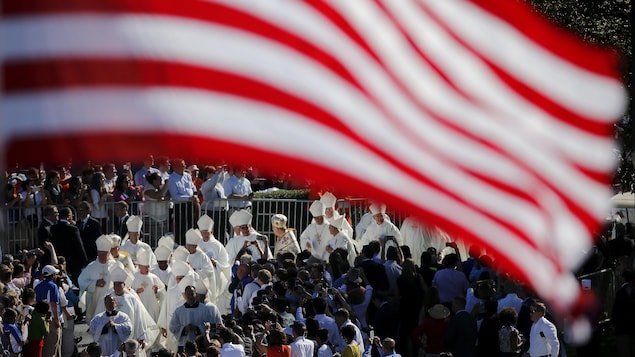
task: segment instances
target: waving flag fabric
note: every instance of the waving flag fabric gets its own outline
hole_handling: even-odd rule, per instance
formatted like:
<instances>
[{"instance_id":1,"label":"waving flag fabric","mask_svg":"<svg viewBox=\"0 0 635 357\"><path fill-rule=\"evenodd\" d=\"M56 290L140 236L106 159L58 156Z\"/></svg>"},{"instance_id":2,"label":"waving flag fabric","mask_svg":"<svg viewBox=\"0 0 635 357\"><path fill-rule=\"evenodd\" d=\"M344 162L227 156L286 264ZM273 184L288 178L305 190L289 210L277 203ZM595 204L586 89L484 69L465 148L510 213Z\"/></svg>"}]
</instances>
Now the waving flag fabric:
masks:
<instances>
[{"instance_id":1,"label":"waving flag fabric","mask_svg":"<svg viewBox=\"0 0 635 357\"><path fill-rule=\"evenodd\" d=\"M538 293L562 309L574 307L579 291L570 271L578 265L610 197L607 184L613 168L611 123L620 116L626 102L614 56L569 37L519 3L507 0L449 1L186 1L80 0L76 1L3 1L1 32L3 69L2 132L8 163L65 160L129 160L160 151L175 156L247 162L273 170L282 170L351 192L368 195L424 219L471 242L485 245L503 267L532 284Z\"/></svg>"}]
</instances>

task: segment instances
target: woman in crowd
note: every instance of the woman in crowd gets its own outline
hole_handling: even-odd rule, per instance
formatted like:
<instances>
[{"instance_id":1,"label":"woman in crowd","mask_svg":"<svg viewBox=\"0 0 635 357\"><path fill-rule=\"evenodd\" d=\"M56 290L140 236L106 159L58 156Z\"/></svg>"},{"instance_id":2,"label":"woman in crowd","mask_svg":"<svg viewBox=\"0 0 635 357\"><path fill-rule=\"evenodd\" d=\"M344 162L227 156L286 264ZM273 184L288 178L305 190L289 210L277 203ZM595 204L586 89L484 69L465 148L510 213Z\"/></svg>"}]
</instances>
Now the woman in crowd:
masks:
<instances>
[{"instance_id":1,"label":"woman in crowd","mask_svg":"<svg viewBox=\"0 0 635 357\"><path fill-rule=\"evenodd\" d=\"M91 217L99 220L102 228L102 233L106 233L107 227L108 214L106 204L112 196L112 194L108 193L105 183L105 177L102 172L95 172L91 186L90 196L93 207L91 213Z\"/></svg>"},{"instance_id":2,"label":"woman in crowd","mask_svg":"<svg viewBox=\"0 0 635 357\"><path fill-rule=\"evenodd\" d=\"M60 183L60 175L58 171L52 170L47 172L43 187L43 192L46 199L47 204L60 205L64 203L63 189Z\"/></svg>"}]
</instances>

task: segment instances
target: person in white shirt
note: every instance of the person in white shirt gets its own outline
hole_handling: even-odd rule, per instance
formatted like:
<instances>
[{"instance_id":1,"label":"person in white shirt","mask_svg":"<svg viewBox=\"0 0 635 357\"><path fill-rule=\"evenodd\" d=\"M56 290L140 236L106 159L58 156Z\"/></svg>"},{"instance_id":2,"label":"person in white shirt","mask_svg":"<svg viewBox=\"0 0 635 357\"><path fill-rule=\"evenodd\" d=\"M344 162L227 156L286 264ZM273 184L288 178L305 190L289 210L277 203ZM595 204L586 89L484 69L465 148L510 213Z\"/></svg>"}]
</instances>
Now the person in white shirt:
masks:
<instances>
[{"instance_id":1,"label":"person in white shirt","mask_svg":"<svg viewBox=\"0 0 635 357\"><path fill-rule=\"evenodd\" d=\"M291 357L302 357L313 356L314 352L315 344L310 340L305 338L306 330L305 324L299 321L295 321L288 329L290 328L294 341L290 344L291 352Z\"/></svg>"},{"instance_id":2,"label":"person in white shirt","mask_svg":"<svg viewBox=\"0 0 635 357\"><path fill-rule=\"evenodd\" d=\"M203 169L203 173L205 176L205 180L202 184L200 190L203 197L203 202L201 205L201 212L213 218L216 223L215 236L222 241L226 241L226 229L227 215L229 210L229 206L226 194L222 183L220 182L221 176L214 173L214 168L209 166L208 166Z\"/></svg>"},{"instance_id":3,"label":"person in white shirt","mask_svg":"<svg viewBox=\"0 0 635 357\"><path fill-rule=\"evenodd\" d=\"M243 292L242 299L238 303L238 308L240 312L244 314L248 308L252 306L252 301L257 295L258 291L265 289L267 286L271 285L272 276L270 272L265 269L260 269L257 274L257 279L245 285Z\"/></svg>"},{"instance_id":4,"label":"person in white shirt","mask_svg":"<svg viewBox=\"0 0 635 357\"><path fill-rule=\"evenodd\" d=\"M173 171L168 180L168 189L171 199L175 204L174 211L176 240L182 244L186 231L193 226L193 213L199 204L198 196L196 194L196 188L193 182L192 177L189 173L185 171L186 165L184 160L175 158L172 162L172 167Z\"/></svg>"},{"instance_id":5,"label":"person in white shirt","mask_svg":"<svg viewBox=\"0 0 635 357\"><path fill-rule=\"evenodd\" d=\"M234 334L229 328L224 327L219 330L219 337L222 344L220 350L220 356L225 357L246 357L244 346L240 344L236 344L232 343L233 338Z\"/></svg>"},{"instance_id":6,"label":"person in white shirt","mask_svg":"<svg viewBox=\"0 0 635 357\"><path fill-rule=\"evenodd\" d=\"M517 287L515 282L511 280L504 280L501 285L502 289L506 294L504 297L498 300L498 314L504 308L508 307L513 308L518 315L522 306L523 301L517 294Z\"/></svg>"},{"instance_id":7,"label":"person in white shirt","mask_svg":"<svg viewBox=\"0 0 635 357\"><path fill-rule=\"evenodd\" d=\"M557 330L554 324L545 318L546 308L544 304L540 302L535 302L530 309L530 318L533 323L530 331L528 356L533 357L548 356L555 357L559 355L560 345L557 336Z\"/></svg>"}]
</instances>

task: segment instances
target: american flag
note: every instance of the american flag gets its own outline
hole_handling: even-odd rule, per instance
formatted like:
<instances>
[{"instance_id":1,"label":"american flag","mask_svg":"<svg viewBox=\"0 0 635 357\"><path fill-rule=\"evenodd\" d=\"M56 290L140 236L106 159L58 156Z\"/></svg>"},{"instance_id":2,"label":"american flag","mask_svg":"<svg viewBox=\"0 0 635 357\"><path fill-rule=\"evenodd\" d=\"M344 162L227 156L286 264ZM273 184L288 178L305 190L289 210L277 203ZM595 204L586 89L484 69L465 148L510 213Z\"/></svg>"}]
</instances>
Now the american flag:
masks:
<instances>
[{"instance_id":1,"label":"american flag","mask_svg":"<svg viewBox=\"0 0 635 357\"><path fill-rule=\"evenodd\" d=\"M7 163L72 160L131 160L159 150L176 156L247 161L272 170L281 169L352 193L367 194L491 250L500 266L528 282L558 309L568 310L577 304L579 288L570 271L580 264L584 252L592 243L591 234L609 207L609 178L614 167L611 125L625 109L625 95L613 53L588 46L532 12L526 4L510 0L442 1L223 1L123 0L3 1L0 29L3 77L2 132Z\"/></svg>"}]
</instances>

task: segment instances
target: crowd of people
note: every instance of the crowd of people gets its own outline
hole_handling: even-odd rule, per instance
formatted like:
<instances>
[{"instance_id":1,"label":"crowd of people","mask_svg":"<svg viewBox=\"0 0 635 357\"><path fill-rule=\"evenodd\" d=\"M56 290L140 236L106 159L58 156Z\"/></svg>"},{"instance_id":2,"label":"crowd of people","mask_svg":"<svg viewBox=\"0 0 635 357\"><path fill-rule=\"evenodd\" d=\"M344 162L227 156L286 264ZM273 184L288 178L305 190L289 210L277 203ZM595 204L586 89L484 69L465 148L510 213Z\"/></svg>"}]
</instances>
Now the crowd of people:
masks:
<instances>
[{"instance_id":1,"label":"crowd of people","mask_svg":"<svg viewBox=\"0 0 635 357\"><path fill-rule=\"evenodd\" d=\"M562 356L563 325L551 316L546 306L526 287L498 270L492 256L474 246L466 251L443 231L408 218L397 228L381 203L373 203L355 226L337 208L337 197L328 191L310 205L311 223L296 230L288 226L286 211L271 215L272 237L260 233L252 226L251 183L240 169L231 174L221 166L204 168L202 175L194 164L187 169L184 160L173 160L171 173L162 158L155 169L151 156L139 171L117 174L113 164L84 170L81 176L67 176L64 172L50 171L41 185L33 170L8 181L4 207L18 206L37 231L38 247L3 257L0 275L3 350L13 356L72 356L78 354L75 324L85 324L94 340L81 353L88 356L413 356ZM144 220L128 210L132 200L161 200L196 205L195 216L175 217L174 232L161 235L153 247L143 240ZM621 274L623 280L614 305L621 317L614 321L619 345L634 350L635 292L632 266ZM620 225L620 255L632 253L632 224ZM117 219L111 232L105 231L104 202L114 201ZM227 207L216 207L217 198L227 198ZM580 353L596 356L593 345Z\"/></svg>"}]
</instances>

